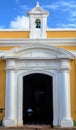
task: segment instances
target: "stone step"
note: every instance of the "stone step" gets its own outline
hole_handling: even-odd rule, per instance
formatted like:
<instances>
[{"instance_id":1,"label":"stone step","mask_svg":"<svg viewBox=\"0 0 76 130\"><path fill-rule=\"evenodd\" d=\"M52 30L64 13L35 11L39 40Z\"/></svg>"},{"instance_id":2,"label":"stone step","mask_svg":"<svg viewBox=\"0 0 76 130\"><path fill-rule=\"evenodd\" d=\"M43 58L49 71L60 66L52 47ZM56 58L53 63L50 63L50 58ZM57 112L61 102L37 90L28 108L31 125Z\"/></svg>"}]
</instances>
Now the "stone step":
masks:
<instances>
[{"instance_id":1,"label":"stone step","mask_svg":"<svg viewBox=\"0 0 76 130\"><path fill-rule=\"evenodd\" d=\"M26 126L18 127L0 127L0 130L76 130L76 127L69 128L65 128L55 127L51 128L51 126L47 125L24 125Z\"/></svg>"}]
</instances>

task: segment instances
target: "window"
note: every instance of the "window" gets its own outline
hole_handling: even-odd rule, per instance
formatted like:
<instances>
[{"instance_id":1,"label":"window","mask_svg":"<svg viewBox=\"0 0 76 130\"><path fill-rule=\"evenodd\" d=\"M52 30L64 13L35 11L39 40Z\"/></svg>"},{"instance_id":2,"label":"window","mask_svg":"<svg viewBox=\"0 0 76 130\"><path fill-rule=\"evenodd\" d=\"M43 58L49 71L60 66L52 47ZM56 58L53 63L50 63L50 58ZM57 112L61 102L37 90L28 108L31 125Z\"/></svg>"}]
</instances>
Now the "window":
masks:
<instances>
[{"instance_id":1,"label":"window","mask_svg":"<svg viewBox=\"0 0 76 130\"><path fill-rule=\"evenodd\" d=\"M41 21L38 19L36 19L35 24L36 24L36 28L41 28Z\"/></svg>"}]
</instances>

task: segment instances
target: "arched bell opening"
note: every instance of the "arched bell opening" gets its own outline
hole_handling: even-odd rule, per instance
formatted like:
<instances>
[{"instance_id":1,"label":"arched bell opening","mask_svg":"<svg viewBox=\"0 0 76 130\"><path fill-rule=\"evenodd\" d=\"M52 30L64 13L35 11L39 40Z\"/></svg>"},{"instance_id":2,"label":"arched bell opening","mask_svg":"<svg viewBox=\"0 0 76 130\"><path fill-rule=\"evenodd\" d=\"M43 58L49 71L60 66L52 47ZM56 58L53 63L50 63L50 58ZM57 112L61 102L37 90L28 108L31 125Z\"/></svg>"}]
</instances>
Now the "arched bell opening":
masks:
<instances>
[{"instance_id":1,"label":"arched bell opening","mask_svg":"<svg viewBox=\"0 0 76 130\"><path fill-rule=\"evenodd\" d=\"M41 23L40 19L36 19L35 24L36 25L35 28L41 28Z\"/></svg>"}]
</instances>

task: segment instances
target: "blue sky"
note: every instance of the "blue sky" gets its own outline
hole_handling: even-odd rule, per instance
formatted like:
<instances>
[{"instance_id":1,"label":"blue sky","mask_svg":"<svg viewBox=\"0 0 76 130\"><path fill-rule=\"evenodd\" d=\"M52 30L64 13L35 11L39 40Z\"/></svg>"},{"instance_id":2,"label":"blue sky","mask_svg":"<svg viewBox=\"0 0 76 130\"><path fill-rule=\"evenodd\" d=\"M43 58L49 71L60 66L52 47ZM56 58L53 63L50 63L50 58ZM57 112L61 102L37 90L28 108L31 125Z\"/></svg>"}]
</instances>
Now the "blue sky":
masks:
<instances>
[{"instance_id":1,"label":"blue sky","mask_svg":"<svg viewBox=\"0 0 76 130\"><path fill-rule=\"evenodd\" d=\"M17 29L27 29L29 25L29 21L27 15L27 11L31 10L34 6L35 7L37 1L35 0L1 0L0 3L0 29L6 28L8 29L12 28ZM40 5L44 8L44 9L49 11L48 23L48 27L51 28L76 28L76 0L39 0Z\"/></svg>"}]
</instances>

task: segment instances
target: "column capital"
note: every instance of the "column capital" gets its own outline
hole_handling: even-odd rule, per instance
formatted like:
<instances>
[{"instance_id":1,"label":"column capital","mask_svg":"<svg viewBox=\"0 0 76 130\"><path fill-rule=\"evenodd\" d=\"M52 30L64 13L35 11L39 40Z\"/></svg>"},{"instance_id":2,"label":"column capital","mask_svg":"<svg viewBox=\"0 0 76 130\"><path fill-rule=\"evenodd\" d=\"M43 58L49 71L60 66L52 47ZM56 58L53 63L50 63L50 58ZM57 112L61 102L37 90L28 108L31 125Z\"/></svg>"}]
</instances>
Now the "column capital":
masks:
<instances>
[{"instance_id":1,"label":"column capital","mask_svg":"<svg viewBox=\"0 0 76 130\"><path fill-rule=\"evenodd\" d=\"M58 70L61 71L66 71L70 72L71 68L70 65L70 61L66 59L61 59L60 61Z\"/></svg>"},{"instance_id":2,"label":"column capital","mask_svg":"<svg viewBox=\"0 0 76 130\"><path fill-rule=\"evenodd\" d=\"M9 70L15 70L16 66L16 64L15 59L8 59L6 64L6 68L4 69Z\"/></svg>"},{"instance_id":3,"label":"column capital","mask_svg":"<svg viewBox=\"0 0 76 130\"><path fill-rule=\"evenodd\" d=\"M67 68L58 68L58 71L61 72L66 72L70 73L71 68L69 67Z\"/></svg>"},{"instance_id":4,"label":"column capital","mask_svg":"<svg viewBox=\"0 0 76 130\"><path fill-rule=\"evenodd\" d=\"M11 71L11 70L15 71L16 69L13 67L6 67L5 70L7 71Z\"/></svg>"},{"instance_id":5,"label":"column capital","mask_svg":"<svg viewBox=\"0 0 76 130\"><path fill-rule=\"evenodd\" d=\"M15 63L16 65L15 59L7 59L6 68L7 69L14 69L15 67Z\"/></svg>"}]
</instances>

